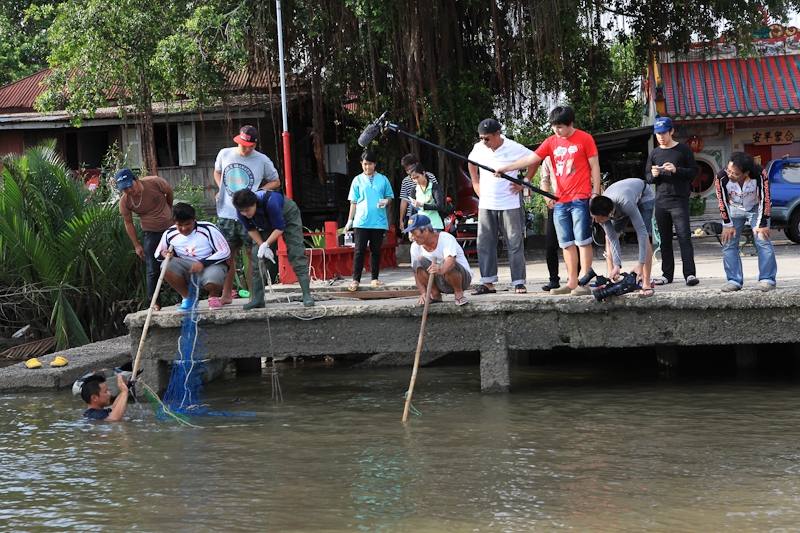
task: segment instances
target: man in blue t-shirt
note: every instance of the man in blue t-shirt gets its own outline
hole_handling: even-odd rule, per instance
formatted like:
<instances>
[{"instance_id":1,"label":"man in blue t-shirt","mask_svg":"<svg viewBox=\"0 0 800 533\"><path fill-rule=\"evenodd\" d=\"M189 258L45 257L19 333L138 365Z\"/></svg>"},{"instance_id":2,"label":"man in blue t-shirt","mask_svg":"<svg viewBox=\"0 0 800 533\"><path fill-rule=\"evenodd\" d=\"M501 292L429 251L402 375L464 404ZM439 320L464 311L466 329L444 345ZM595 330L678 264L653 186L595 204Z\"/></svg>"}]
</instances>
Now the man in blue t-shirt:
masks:
<instances>
[{"instance_id":1,"label":"man in blue t-shirt","mask_svg":"<svg viewBox=\"0 0 800 533\"><path fill-rule=\"evenodd\" d=\"M261 258L276 262L272 247L282 235L287 248L287 256L303 293L303 304L308 307L314 305L314 300L310 293L309 265L305 253L305 246L303 238L303 227L299 208L292 199L284 197L281 193L273 191L261 191L255 192L244 188L233 195L233 203L237 211L239 221L255 243L252 249L252 261L255 266ZM254 265L251 281L252 296L251 301L243 306L245 310L265 307L263 279Z\"/></svg>"},{"instance_id":2,"label":"man in blue t-shirt","mask_svg":"<svg viewBox=\"0 0 800 533\"><path fill-rule=\"evenodd\" d=\"M111 394L106 383L105 377L99 374L94 374L84 379L81 389L81 398L88 404L88 408L83 412L83 417L92 420L119 421L123 418L127 405L129 392L127 384L122 374L117 374L117 385L119 389L119 393L112 403Z\"/></svg>"}]
</instances>

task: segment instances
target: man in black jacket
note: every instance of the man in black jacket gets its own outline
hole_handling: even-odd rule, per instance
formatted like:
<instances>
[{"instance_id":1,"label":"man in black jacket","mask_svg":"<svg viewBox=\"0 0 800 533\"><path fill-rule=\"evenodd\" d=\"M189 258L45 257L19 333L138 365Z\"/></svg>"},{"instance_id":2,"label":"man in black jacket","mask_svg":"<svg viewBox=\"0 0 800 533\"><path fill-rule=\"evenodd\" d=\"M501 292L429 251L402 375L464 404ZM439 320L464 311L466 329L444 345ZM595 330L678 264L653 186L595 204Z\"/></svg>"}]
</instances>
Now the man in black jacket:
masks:
<instances>
[{"instance_id":1,"label":"man in black jacket","mask_svg":"<svg viewBox=\"0 0 800 533\"><path fill-rule=\"evenodd\" d=\"M646 180L656 185L655 217L658 230L661 237L662 277L654 280L655 284L660 285L673 282L674 272L674 259L672 243L673 225L679 242L684 277L687 285L692 286L699 284L696 272L689 220L689 201L691 183L697 174L698 168L691 149L686 145L673 140L674 129L671 119L667 117L658 117L654 124L654 131L658 144L650 153L645 167Z\"/></svg>"}]
</instances>

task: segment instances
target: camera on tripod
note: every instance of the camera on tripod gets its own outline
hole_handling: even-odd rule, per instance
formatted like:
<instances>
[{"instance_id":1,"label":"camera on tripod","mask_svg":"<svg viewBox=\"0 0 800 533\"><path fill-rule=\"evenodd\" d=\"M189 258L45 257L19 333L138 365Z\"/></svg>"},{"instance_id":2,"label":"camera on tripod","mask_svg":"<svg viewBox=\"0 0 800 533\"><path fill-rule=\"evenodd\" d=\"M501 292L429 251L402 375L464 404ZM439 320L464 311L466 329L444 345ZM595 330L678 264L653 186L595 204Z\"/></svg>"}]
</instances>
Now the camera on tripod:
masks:
<instances>
[{"instance_id":1,"label":"camera on tripod","mask_svg":"<svg viewBox=\"0 0 800 533\"><path fill-rule=\"evenodd\" d=\"M620 281L614 282L602 276L597 275L596 286L592 293L597 301L604 301L610 298L636 291L642 289L637 280L637 274L633 272L631 273L622 273Z\"/></svg>"}]
</instances>

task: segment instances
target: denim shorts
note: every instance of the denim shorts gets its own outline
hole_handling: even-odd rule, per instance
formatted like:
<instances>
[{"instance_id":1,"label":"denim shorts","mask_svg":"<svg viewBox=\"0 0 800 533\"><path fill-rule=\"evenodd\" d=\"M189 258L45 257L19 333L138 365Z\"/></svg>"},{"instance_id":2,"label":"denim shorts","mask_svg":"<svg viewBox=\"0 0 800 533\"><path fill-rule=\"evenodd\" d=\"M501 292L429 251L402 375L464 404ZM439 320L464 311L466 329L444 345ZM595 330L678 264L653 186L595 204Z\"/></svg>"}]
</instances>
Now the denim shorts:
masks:
<instances>
[{"instance_id":1,"label":"denim shorts","mask_svg":"<svg viewBox=\"0 0 800 533\"><path fill-rule=\"evenodd\" d=\"M564 249L573 245L584 246L591 244L592 240L591 225L591 218L589 210L589 199L580 199L569 202L556 204L553 213L554 223L560 248Z\"/></svg>"}]
</instances>

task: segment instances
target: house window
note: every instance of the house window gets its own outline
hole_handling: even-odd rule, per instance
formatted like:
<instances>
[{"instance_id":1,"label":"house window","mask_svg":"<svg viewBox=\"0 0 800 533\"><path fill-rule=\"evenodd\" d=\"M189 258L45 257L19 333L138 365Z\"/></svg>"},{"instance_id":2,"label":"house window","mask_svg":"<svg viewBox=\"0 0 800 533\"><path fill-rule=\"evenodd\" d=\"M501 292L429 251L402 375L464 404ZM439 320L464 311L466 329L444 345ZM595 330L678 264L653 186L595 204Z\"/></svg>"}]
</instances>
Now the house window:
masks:
<instances>
[{"instance_id":1,"label":"house window","mask_svg":"<svg viewBox=\"0 0 800 533\"><path fill-rule=\"evenodd\" d=\"M181 124L168 124L158 123L153 125L157 162L158 168L166 168L182 166L194 166L196 162L195 123ZM125 143L126 149L125 156L129 166L133 168L142 168L140 133L136 127L128 127L126 131Z\"/></svg>"},{"instance_id":2,"label":"house window","mask_svg":"<svg viewBox=\"0 0 800 533\"><path fill-rule=\"evenodd\" d=\"M178 124L154 124L154 137L156 150L157 162L159 168L172 167L177 167L179 158L178 149L179 145L178 140Z\"/></svg>"}]
</instances>

